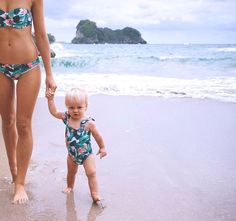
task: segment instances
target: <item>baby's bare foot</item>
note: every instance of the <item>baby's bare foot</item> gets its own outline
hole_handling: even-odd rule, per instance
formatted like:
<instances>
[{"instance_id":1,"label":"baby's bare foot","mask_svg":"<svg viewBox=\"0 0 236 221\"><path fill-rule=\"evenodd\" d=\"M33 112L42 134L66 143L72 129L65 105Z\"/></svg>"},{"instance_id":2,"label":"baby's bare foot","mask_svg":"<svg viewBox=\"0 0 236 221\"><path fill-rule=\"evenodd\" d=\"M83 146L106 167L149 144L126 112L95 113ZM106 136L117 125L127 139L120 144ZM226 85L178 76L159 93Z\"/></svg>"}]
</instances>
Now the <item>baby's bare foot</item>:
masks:
<instances>
[{"instance_id":1,"label":"baby's bare foot","mask_svg":"<svg viewBox=\"0 0 236 221\"><path fill-rule=\"evenodd\" d=\"M70 194L73 190L73 189L68 187L66 188L62 191L62 192L66 194Z\"/></svg>"},{"instance_id":2,"label":"baby's bare foot","mask_svg":"<svg viewBox=\"0 0 236 221\"><path fill-rule=\"evenodd\" d=\"M24 203L28 202L28 197L26 193L23 185L19 184L15 184L15 191L12 203L17 204L26 204Z\"/></svg>"},{"instance_id":3,"label":"baby's bare foot","mask_svg":"<svg viewBox=\"0 0 236 221\"><path fill-rule=\"evenodd\" d=\"M93 203L99 207L100 209L104 209L106 207L102 199L98 198L95 200L93 198Z\"/></svg>"},{"instance_id":4,"label":"baby's bare foot","mask_svg":"<svg viewBox=\"0 0 236 221\"><path fill-rule=\"evenodd\" d=\"M92 195L93 202L95 203L101 200L101 198L97 195Z\"/></svg>"}]
</instances>

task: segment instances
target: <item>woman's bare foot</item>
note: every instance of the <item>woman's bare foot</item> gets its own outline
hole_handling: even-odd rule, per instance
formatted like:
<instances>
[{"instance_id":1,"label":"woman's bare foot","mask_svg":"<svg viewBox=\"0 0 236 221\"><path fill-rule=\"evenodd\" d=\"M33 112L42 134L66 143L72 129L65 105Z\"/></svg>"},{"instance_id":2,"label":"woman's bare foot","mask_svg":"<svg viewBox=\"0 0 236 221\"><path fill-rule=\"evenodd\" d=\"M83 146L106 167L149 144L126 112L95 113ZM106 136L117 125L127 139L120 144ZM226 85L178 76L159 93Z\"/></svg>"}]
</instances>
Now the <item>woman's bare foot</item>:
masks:
<instances>
[{"instance_id":1,"label":"woman's bare foot","mask_svg":"<svg viewBox=\"0 0 236 221\"><path fill-rule=\"evenodd\" d=\"M14 195L12 203L17 204L24 204L28 201L28 197L25 191L24 186L24 185L19 184L15 184L15 188Z\"/></svg>"},{"instance_id":2,"label":"woman's bare foot","mask_svg":"<svg viewBox=\"0 0 236 221\"><path fill-rule=\"evenodd\" d=\"M68 187L66 188L62 191L62 192L66 194L68 194L72 192L73 190L74 189Z\"/></svg>"}]
</instances>

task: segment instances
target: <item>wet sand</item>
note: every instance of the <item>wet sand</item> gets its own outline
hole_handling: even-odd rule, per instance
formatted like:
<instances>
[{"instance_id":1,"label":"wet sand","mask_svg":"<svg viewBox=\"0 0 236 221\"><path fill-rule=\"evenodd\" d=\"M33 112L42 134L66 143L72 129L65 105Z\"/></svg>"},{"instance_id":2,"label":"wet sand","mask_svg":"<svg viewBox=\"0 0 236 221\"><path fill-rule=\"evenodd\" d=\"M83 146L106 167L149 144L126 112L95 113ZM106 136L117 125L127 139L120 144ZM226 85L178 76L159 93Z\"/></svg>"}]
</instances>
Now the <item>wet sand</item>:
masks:
<instances>
[{"instance_id":1,"label":"wet sand","mask_svg":"<svg viewBox=\"0 0 236 221\"><path fill-rule=\"evenodd\" d=\"M156 221L197 221L201 220L214 221L236 221L236 215L236 121L236 104L208 100L180 99L167 100L160 98L153 97L103 96L90 96L90 101L88 114L94 117L105 139L108 152L108 156L102 160L97 159L97 173L101 194L107 207L103 210L92 204L85 174L83 168L80 168L76 181L74 194L67 196L60 191L66 186L66 151L64 143L64 127L63 123L49 115L45 98L39 98L34 116L34 150L27 178L26 188L31 202L26 205L11 205L12 187L8 181L10 177L2 142L2 136L0 140L0 221L30 220L55 221L71 220L108 221L114 220L135 221L139 220ZM57 98L56 101L61 110L65 110L63 98ZM98 149L94 143L94 153Z\"/></svg>"}]
</instances>

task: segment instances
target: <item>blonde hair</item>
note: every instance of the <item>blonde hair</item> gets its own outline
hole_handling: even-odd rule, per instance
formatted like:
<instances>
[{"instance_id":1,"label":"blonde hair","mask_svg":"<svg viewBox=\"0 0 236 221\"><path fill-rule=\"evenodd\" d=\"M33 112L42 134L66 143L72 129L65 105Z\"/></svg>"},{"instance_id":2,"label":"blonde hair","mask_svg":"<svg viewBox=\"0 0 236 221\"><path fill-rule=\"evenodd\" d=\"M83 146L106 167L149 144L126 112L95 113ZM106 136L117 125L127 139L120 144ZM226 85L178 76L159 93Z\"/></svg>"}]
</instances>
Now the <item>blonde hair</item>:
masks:
<instances>
[{"instance_id":1,"label":"blonde hair","mask_svg":"<svg viewBox=\"0 0 236 221\"><path fill-rule=\"evenodd\" d=\"M66 92L65 99L65 104L66 104L68 100L78 100L82 98L86 99L85 100L86 107L87 105L88 107L88 95L86 90L81 88L74 88L70 89L70 90Z\"/></svg>"}]
</instances>

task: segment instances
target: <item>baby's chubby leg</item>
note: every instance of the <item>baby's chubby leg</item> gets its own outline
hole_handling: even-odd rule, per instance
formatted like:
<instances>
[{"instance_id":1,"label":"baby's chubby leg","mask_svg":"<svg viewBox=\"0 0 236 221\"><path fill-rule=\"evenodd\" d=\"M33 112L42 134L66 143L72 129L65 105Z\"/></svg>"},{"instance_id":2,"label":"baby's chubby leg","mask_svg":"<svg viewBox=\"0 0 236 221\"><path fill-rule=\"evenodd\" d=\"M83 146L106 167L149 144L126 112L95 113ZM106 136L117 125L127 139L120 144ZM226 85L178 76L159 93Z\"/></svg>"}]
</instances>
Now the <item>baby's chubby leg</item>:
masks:
<instances>
[{"instance_id":1,"label":"baby's chubby leg","mask_svg":"<svg viewBox=\"0 0 236 221\"><path fill-rule=\"evenodd\" d=\"M98 187L96 175L96 168L95 159L93 154L92 154L87 157L87 158L84 162L83 166L84 166L86 174L88 178L88 182L91 195L94 202L96 202L100 200L100 198L98 194Z\"/></svg>"},{"instance_id":2,"label":"baby's chubby leg","mask_svg":"<svg viewBox=\"0 0 236 221\"><path fill-rule=\"evenodd\" d=\"M75 181L77 170L78 172L78 165L75 163L74 162L72 158L68 155L67 158L67 171L68 169L67 176L67 188L66 188L62 191L67 194L69 194L73 189Z\"/></svg>"}]
</instances>

